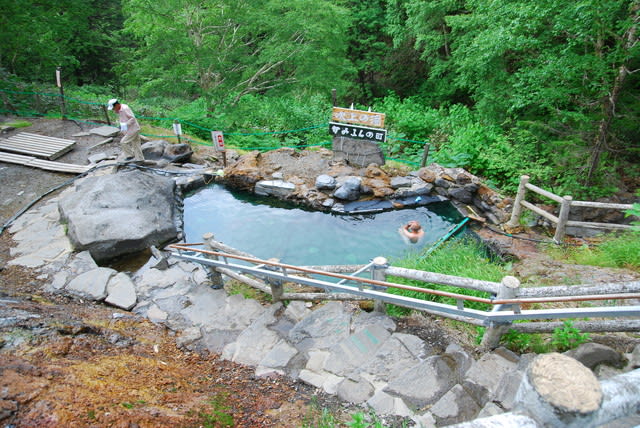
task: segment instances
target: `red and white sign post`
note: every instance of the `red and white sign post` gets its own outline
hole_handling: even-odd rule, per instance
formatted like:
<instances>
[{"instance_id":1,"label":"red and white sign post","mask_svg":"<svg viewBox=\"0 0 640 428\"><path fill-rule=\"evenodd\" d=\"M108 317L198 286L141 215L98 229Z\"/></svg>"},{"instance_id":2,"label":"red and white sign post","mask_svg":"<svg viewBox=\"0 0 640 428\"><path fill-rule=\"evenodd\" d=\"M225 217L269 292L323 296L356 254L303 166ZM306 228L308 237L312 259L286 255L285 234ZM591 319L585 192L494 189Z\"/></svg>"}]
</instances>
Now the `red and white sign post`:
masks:
<instances>
[{"instance_id":1,"label":"red and white sign post","mask_svg":"<svg viewBox=\"0 0 640 428\"><path fill-rule=\"evenodd\" d=\"M223 133L220 131L213 131L211 132L213 144L216 151L218 151L222 152L223 162L224 167L226 168L227 164L226 159L226 151L225 149Z\"/></svg>"}]
</instances>

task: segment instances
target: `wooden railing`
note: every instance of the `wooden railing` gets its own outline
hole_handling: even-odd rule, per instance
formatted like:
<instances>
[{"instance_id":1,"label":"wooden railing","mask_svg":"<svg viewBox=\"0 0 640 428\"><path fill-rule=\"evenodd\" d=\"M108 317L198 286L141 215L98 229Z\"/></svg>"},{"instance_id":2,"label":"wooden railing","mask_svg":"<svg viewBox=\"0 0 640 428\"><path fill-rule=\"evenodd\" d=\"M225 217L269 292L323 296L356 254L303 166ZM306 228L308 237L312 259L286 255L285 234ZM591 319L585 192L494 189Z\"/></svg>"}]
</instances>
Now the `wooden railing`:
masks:
<instances>
[{"instance_id":1,"label":"wooden railing","mask_svg":"<svg viewBox=\"0 0 640 428\"><path fill-rule=\"evenodd\" d=\"M625 224L575 221L569 220L570 211L572 207L581 207L622 210L628 210L632 208L632 204L620 204L580 201L573 201L572 196L565 196L561 197L529 183L529 176L523 175L521 178L510 220L506 223L508 227L517 227L519 224L522 208L526 208L547 219L556 225L556 229L553 240L557 243L561 243L565 235L567 227L580 227L611 230L612 229L631 229L632 226ZM550 199L560 204L560 209L558 217L525 200L525 194L528 189L540 195Z\"/></svg>"},{"instance_id":2,"label":"wooden railing","mask_svg":"<svg viewBox=\"0 0 640 428\"><path fill-rule=\"evenodd\" d=\"M214 240L212 234L205 234L205 242L196 244L174 244L169 246L175 257L207 266L211 273L211 280L222 282L221 274L231 277L272 296L273 300L374 300L376 310L384 311L385 302L487 328L483 340L483 346L490 349L497 346L502 335L510 329L526 332L552 332L558 325L548 320L584 318L597 319L598 321L580 321L581 331L621 332L626 331L638 331L640 327L640 307L637 303L640 298L640 281L595 285L588 284L569 286L521 288L518 278L507 276L499 283L398 267L388 265L385 257L376 257L368 265L311 266L295 266L281 263L275 259L263 260ZM391 289L409 290L427 295L435 295L453 299L456 304L446 304L389 293ZM451 286L488 293L486 298L428 288L428 283ZM285 293L282 285L287 282L310 286L325 292ZM398 277L424 282L424 288L389 281L388 277ZM491 306L489 311L469 308L468 302L478 302ZM589 302L589 306L579 305L566 306L570 303ZM371 278L356 276L368 272ZM526 323L514 323L523 320L531 321ZM547 308L530 309L543 305ZM627 321L620 318L632 317Z\"/></svg>"}]
</instances>

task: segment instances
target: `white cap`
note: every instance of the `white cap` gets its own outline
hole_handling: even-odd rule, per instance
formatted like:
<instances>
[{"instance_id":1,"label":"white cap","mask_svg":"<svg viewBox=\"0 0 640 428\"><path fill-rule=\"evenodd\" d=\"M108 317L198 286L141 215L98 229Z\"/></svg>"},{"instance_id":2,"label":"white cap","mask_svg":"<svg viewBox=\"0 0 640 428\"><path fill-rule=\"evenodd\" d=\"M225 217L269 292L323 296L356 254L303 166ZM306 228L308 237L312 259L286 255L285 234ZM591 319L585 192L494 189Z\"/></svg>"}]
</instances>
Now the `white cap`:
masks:
<instances>
[{"instance_id":1,"label":"white cap","mask_svg":"<svg viewBox=\"0 0 640 428\"><path fill-rule=\"evenodd\" d=\"M109 110L113 110L113 108L114 104L118 103L118 100L116 99L110 99L107 104L107 109Z\"/></svg>"}]
</instances>

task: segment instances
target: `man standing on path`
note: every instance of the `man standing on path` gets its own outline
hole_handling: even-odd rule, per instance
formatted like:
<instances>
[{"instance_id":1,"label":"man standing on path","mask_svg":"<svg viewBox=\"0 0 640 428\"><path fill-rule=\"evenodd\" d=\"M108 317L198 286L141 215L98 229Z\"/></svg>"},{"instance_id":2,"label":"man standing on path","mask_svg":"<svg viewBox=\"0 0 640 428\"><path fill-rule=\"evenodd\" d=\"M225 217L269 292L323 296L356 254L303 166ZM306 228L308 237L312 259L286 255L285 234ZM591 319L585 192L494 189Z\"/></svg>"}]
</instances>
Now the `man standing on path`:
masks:
<instances>
[{"instance_id":1,"label":"man standing on path","mask_svg":"<svg viewBox=\"0 0 640 428\"><path fill-rule=\"evenodd\" d=\"M120 142L120 145L125 156L125 161L143 161L144 157L141 149L140 134L140 126L131 109L128 105L122 104L116 99L112 99L108 101L108 110L113 110L119 115L120 129L122 134L124 134Z\"/></svg>"}]
</instances>

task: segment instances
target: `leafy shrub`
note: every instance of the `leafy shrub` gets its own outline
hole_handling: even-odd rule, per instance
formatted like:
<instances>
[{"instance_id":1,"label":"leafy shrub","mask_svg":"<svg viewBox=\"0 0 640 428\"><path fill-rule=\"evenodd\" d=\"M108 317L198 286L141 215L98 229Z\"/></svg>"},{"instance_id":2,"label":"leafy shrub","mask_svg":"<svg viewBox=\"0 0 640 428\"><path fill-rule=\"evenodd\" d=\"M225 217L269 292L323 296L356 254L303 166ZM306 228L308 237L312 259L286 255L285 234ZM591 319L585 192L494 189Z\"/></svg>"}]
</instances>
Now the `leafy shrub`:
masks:
<instances>
[{"instance_id":1,"label":"leafy shrub","mask_svg":"<svg viewBox=\"0 0 640 428\"><path fill-rule=\"evenodd\" d=\"M510 329L507 333L502 336L500 341L504 346L513 351L519 353L534 352L532 353L563 352L576 347L583 343L587 342L591 339L588 333L581 333L578 328L573 327L572 321L568 320L563 322L563 326L555 329L551 337L545 334L532 334L519 332L514 329ZM478 331L477 343L480 344L484 333L484 328L479 328Z\"/></svg>"},{"instance_id":2,"label":"leafy shrub","mask_svg":"<svg viewBox=\"0 0 640 428\"><path fill-rule=\"evenodd\" d=\"M506 334L502 336L501 341L507 348L515 352L520 353L532 352L537 353L545 353L550 351L549 345L545 343L541 335L537 334L531 334L518 332L511 328Z\"/></svg>"},{"instance_id":3,"label":"leafy shrub","mask_svg":"<svg viewBox=\"0 0 640 428\"><path fill-rule=\"evenodd\" d=\"M431 108L424 105L417 97L407 98L402 100L396 95L389 95L374 104L373 109L378 112L385 113L386 116L385 125L391 134L401 138L407 138L412 140L427 141L436 129L441 126L444 116L441 110Z\"/></svg>"},{"instance_id":4,"label":"leafy shrub","mask_svg":"<svg viewBox=\"0 0 640 428\"><path fill-rule=\"evenodd\" d=\"M588 333L581 333L580 330L574 327L571 321L568 320L563 322L563 327L556 328L553 333L551 344L554 345L559 352L563 352L576 347L583 343L587 342L591 339Z\"/></svg>"},{"instance_id":5,"label":"leafy shrub","mask_svg":"<svg viewBox=\"0 0 640 428\"><path fill-rule=\"evenodd\" d=\"M168 116L190 123L182 127L191 126L193 134L210 141L210 130L220 130L225 132L225 139L228 145L249 150L269 150L287 146L300 148L325 142L328 138L327 124L330 117L330 104L322 97L318 96L305 98L283 97L268 97L249 95L242 98L238 104L212 113L207 113L207 105L203 97L181 106L173 106Z\"/></svg>"}]
</instances>

